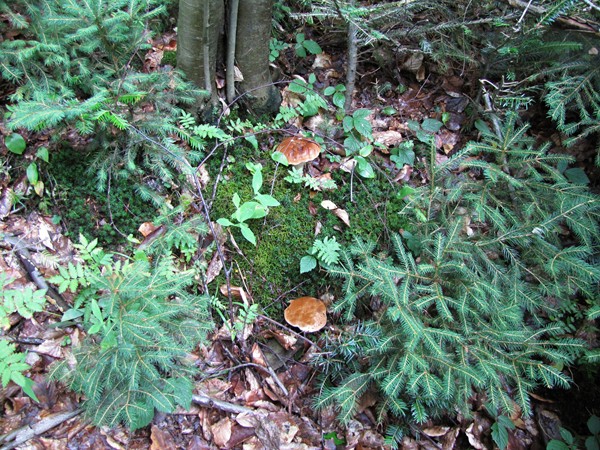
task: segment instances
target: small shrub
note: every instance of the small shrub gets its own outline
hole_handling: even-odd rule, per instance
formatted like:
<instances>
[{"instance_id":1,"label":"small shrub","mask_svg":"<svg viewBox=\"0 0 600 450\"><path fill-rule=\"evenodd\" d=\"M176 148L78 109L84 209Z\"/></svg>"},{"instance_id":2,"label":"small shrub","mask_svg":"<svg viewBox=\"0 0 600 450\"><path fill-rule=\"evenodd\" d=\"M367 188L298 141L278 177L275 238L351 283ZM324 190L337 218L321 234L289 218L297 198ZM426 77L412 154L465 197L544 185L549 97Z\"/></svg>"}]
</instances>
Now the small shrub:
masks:
<instances>
[{"instance_id":1,"label":"small shrub","mask_svg":"<svg viewBox=\"0 0 600 450\"><path fill-rule=\"evenodd\" d=\"M162 256L152 263L139 251L133 261L113 261L112 255L106 254L93 242L82 239L80 246L85 263L71 266L50 280L64 289L76 288L78 292L74 307L65 313L63 320L73 320L81 317L89 335L81 345L73 349L75 364L72 368L67 362L58 363L52 370L51 378L64 380L73 390L85 396L83 405L87 416L97 425L115 426L123 422L133 430L147 425L153 419L155 411L172 412L177 405L189 408L192 396L192 375L197 371L188 358L188 354L212 328L209 297L190 294L188 288L193 281L193 271L178 271L171 257Z\"/></svg>"},{"instance_id":2,"label":"small shrub","mask_svg":"<svg viewBox=\"0 0 600 450\"><path fill-rule=\"evenodd\" d=\"M327 374L316 407L334 404L340 409L340 419L345 423L354 416L361 396L370 388L380 392L380 419L388 412L419 422L457 410L469 415L471 398L476 391L483 393L492 414L510 413L517 404L526 416L532 413L528 393L538 385L568 387L570 380L559 368L571 363L585 348L581 341L565 336L563 326L548 319L558 301L571 302L575 295L594 301L600 270L589 262L599 240L598 219L600 200L583 186L570 183L555 166L570 158L548 153L549 147L535 148L524 127L516 127L515 117L509 115L499 137L482 126L483 142L473 142L445 163L436 164L433 144L428 164L429 185L413 190L399 214L413 220L412 247L400 233L393 236L393 255L375 253L375 244L359 241L342 252L339 265L329 268L330 275L343 280L343 293L333 308L346 320L362 319L337 338L330 337L325 358L318 359ZM481 177L467 177L464 171L453 173L459 166ZM567 233L574 239L571 245L562 244ZM378 304L371 318L364 312Z\"/></svg>"}]
</instances>

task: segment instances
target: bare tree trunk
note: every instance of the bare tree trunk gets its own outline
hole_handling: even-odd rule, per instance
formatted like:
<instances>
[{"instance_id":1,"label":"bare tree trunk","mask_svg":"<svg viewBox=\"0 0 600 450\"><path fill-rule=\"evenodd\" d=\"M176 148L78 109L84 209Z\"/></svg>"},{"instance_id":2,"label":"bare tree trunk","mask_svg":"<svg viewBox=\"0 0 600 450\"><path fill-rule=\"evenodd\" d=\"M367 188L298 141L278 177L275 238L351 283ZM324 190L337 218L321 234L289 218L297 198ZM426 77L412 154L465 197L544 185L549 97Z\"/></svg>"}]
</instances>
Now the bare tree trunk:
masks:
<instances>
[{"instance_id":1,"label":"bare tree trunk","mask_svg":"<svg viewBox=\"0 0 600 450\"><path fill-rule=\"evenodd\" d=\"M345 112L349 113L352 105L353 95L355 87L356 74L357 70L357 59L358 47L357 43L358 37L357 35L358 31L357 27L352 18L350 17L348 21L348 38L347 42L348 48L348 58L346 76L346 90L344 108ZM350 0L348 5L354 6L356 0Z\"/></svg>"},{"instance_id":2,"label":"bare tree trunk","mask_svg":"<svg viewBox=\"0 0 600 450\"><path fill-rule=\"evenodd\" d=\"M235 98L235 53L236 49L237 27L238 18L239 0L230 0L229 13L229 27L227 51L226 64L226 92L227 102L231 104Z\"/></svg>"},{"instance_id":3,"label":"bare tree trunk","mask_svg":"<svg viewBox=\"0 0 600 450\"><path fill-rule=\"evenodd\" d=\"M273 0L239 0L238 20L236 46L236 60L244 78L240 85L240 90L246 94L245 98L256 114L269 114L277 111L281 101L281 96L278 89L273 85L269 65L269 45L271 29L271 23Z\"/></svg>"},{"instance_id":4,"label":"bare tree trunk","mask_svg":"<svg viewBox=\"0 0 600 450\"><path fill-rule=\"evenodd\" d=\"M218 103L215 81L215 76L218 44L224 20L224 0L179 0L177 63L177 67L186 73L189 79L199 87L208 91L211 95L212 104Z\"/></svg>"}]
</instances>

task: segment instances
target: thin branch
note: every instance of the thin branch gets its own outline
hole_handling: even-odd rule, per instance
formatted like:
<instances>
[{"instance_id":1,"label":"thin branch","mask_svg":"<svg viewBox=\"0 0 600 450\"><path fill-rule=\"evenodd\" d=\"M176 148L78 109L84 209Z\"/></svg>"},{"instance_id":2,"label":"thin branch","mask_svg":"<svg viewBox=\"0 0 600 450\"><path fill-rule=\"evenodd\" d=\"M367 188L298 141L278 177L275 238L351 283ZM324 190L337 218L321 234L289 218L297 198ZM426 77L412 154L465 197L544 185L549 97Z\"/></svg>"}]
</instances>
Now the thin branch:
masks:
<instances>
[{"instance_id":1,"label":"thin branch","mask_svg":"<svg viewBox=\"0 0 600 450\"><path fill-rule=\"evenodd\" d=\"M80 414L83 410L77 409L73 411L60 413L51 415L40 421L32 425L27 425L19 429L0 437L0 443L7 443L0 448L0 450L10 450L28 441L41 435Z\"/></svg>"}]
</instances>

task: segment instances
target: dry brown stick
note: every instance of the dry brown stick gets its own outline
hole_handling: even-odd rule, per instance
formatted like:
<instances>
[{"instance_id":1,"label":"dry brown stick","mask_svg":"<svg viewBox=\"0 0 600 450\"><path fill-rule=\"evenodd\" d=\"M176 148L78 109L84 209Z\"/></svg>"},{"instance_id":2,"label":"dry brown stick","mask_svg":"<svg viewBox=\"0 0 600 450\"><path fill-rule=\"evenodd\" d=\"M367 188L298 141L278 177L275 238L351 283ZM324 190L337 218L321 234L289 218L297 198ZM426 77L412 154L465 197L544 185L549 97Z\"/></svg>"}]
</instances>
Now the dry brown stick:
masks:
<instances>
[{"instance_id":1,"label":"dry brown stick","mask_svg":"<svg viewBox=\"0 0 600 450\"><path fill-rule=\"evenodd\" d=\"M248 413L249 414L255 414L258 412L255 410L250 408L216 399L207 395L203 393L197 394L192 396L193 402L201 406L209 408L215 408L225 412L236 414Z\"/></svg>"},{"instance_id":2,"label":"dry brown stick","mask_svg":"<svg viewBox=\"0 0 600 450\"><path fill-rule=\"evenodd\" d=\"M54 414L32 425L27 425L19 429L0 437L0 443L7 443L1 447L0 450L9 450L14 448L17 446L41 435L55 427L80 414L82 412L81 408L73 411Z\"/></svg>"},{"instance_id":3,"label":"dry brown stick","mask_svg":"<svg viewBox=\"0 0 600 450\"><path fill-rule=\"evenodd\" d=\"M53 299L59 307L64 311L70 308L69 304L64 299L53 287L48 285L44 278L41 274L32 260L31 255L23 240L20 239L15 236L4 234L2 238L5 242L11 245L32 280L39 289L45 289L47 295Z\"/></svg>"}]
</instances>

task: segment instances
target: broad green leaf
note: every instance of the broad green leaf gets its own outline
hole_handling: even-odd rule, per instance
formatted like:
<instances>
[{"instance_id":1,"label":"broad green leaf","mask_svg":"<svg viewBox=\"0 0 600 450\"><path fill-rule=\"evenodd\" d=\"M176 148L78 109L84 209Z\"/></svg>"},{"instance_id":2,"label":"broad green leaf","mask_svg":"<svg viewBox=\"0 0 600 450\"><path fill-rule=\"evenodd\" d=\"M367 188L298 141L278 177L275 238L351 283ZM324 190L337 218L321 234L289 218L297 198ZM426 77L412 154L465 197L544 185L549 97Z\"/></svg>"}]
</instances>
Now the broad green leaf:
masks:
<instances>
[{"instance_id":1,"label":"broad green leaf","mask_svg":"<svg viewBox=\"0 0 600 450\"><path fill-rule=\"evenodd\" d=\"M435 133L438 132L443 125L443 123L438 120L429 118L426 119L422 121L421 128L424 130L431 133Z\"/></svg>"},{"instance_id":2,"label":"broad green leaf","mask_svg":"<svg viewBox=\"0 0 600 450\"><path fill-rule=\"evenodd\" d=\"M251 243L256 246L256 238L254 234L250 228L246 225L246 224L242 223L240 225L240 229L242 234L246 240L247 240Z\"/></svg>"},{"instance_id":3,"label":"broad green leaf","mask_svg":"<svg viewBox=\"0 0 600 450\"><path fill-rule=\"evenodd\" d=\"M247 220L261 218L266 216L266 209L262 205L257 202L251 201L252 202L247 202L241 205L239 209L234 213L234 217L237 221L241 223Z\"/></svg>"},{"instance_id":4,"label":"broad green leaf","mask_svg":"<svg viewBox=\"0 0 600 450\"><path fill-rule=\"evenodd\" d=\"M49 161L49 155L48 148L44 147L39 147L37 151L36 152L36 156L44 161L44 162L48 163Z\"/></svg>"},{"instance_id":5,"label":"broad green leaf","mask_svg":"<svg viewBox=\"0 0 600 450\"><path fill-rule=\"evenodd\" d=\"M415 153L413 149L414 145L413 141L404 141L398 148L391 150L392 154L389 159L394 162L398 168L402 168L406 164L410 165L414 165L415 157Z\"/></svg>"},{"instance_id":6,"label":"broad green leaf","mask_svg":"<svg viewBox=\"0 0 600 450\"><path fill-rule=\"evenodd\" d=\"M322 50L318 43L312 40L305 40L302 44L305 49L310 53L314 55L322 53Z\"/></svg>"},{"instance_id":7,"label":"broad green leaf","mask_svg":"<svg viewBox=\"0 0 600 450\"><path fill-rule=\"evenodd\" d=\"M102 327L102 323L95 323L88 331L89 335L98 333L101 329Z\"/></svg>"},{"instance_id":8,"label":"broad green leaf","mask_svg":"<svg viewBox=\"0 0 600 450\"><path fill-rule=\"evenodd\" d=\"M284 154L278 151L276 151L271 154L271 158L276 162L281 164L285 166L289 166L289 162Z\"/></svg>"},{"instance_id":9,"label":"broad green leaf","mask_svg":"<svg viewBox=\"0 0 600 450\"><path fill-rule=\"evenodd\" d=\"M332 100L334 105L338 107L339 108L343 108L345 103L345 96L344 94L340 92L336 92L334 95Z\"/></svg>"},{"instance_id":10,"label":"broad green leaf","mask_svg":"<svg viewBox=\"0 0 600 450\"><path fill-rule=\"evenodd\" d=\"M396 114L397 112L397 110L391 106L387 106L381 110L381 113L384 115L390 116Z\"/></svg>"},{"instance_id":11,"label":"broad green leaf","mask_svg":"<svg viewBox=\"0 0 600 450\"><path fill-rule=\"evenodd\" d=\"M358 153L362 147L362 143L357 139L353 136L348 136L344 141L344 146L346 153L347 157L348 156Z\"/></svg>"},{"instance_id":12,"label":"broad green leaf","mask_svg":"<svg viewBox=\"0 0 600 450\"><path fill-rule=\"evenodd\" d=\"M305 255L307 256L302 257L300 263L300 274L309 272L314 269L317 265L317 261L315 257L309 255Z\"/></svg>"},{"instance_id":13,"label":"broad green leaf","mask_svg":"<svg viewBox=\"0 0 600 450\"><path fill-rule=\"evenodd\" d=\"M245 140L250 143L255 150L258 150L258 142L256 136L252 135L247 135L243 137L245 138Z\"/></svg>"},{"instance_id":14,"label":"broad green leaf","mask_svg":"<svg viewBox=\"0 0 600 450\"><path fill-rule=\"evenodd\" d=\"M564 442L554 439L550 441L549 441L546 447L546 450L570 450L570 449L569 445L568 447Z\"/></svg>"},{"instance_id":15,"label":"broad green leaf","mask_svg":"<svg viewBox=\"0 0 600 450\"><path fill-rule=\"evenodd\" d=\"M409 186L403 186L397 194L397 197L401 199L403 199L408 196L413 194L413 193L417 191L413 188Z\"/></svg>"},{"instance_id":16,"label":"broad green leaf","mask_svg":"<svg viewBox=\"0 0 600 450\"><path fill-rule=\"evenodd\" d=\"M261 170L256 170L253 175L252 182L252 187L255 195L259 193L263 183L263 179L262 172Z\"/></svg>"},{"instance_id":17,"label":"broad green leaf","mask_svg":"<svg viewBox=\"0 0 600 450\"><path fill-rule=\"evenodd\" d=\"M234 193L232 197L232 201L235 207L238 208L240 207L241 200L239 195L236 191L236 193Z\"/></svg>"},{"instance_id":18,"label":"broad green leaf","mask_svg":"<svg viewBox=\"0 0 600 450\"><path fill-rule=\"evenodd\" d=\"M374 178L375 174L373 169L369 162L364 158L360 156L358 156L355 158L357 162L357 171L360 176L364 178Z\"/></svg>"},{"instance_id":19,"label":"broad green leaf","mask_svg":"<svg viewBox=\"0 0 600 450\"><path fill-rule=\"evenodd\" d=\"M600 434L600 419L597 415L593 415L588 419L587 424L588 429L592 434L597 435L595 434Z\"/></svg>"},{"instance_id":20,"label":"broad green leaf","mask_svg":"<svg viewBox=\"0 0 600 450\"><path fill-rule=\"evenodd\" d=\"M362 118L354 118L354 126L357 131L363 136L369 139L372 138L372 127L370 123L366 120Z\"/></svg>"},{"instance_id":21,"label":"broad green leaf","mask_svg":"<svg viewBox=\"0 0 600 450\"><path fill-rule=\"evenodd\" d=\"M354 120L352 116L345 116L342 122L344 131L347 133L351 131L354 127Z\"/></svg>"},{"instance_id":22,"label":"broad green leaf","mask_svg":"<svg viewBox=\"0 0 600 450\"><path fill-rule=\"evenodd\" d=\"M359 155L362 157L367 157L371 154L373 150L373 146L371 145L366 145L359 150Z\"/></svg>"},{"instance_id":23,"label":"broad green leaf","mask_svg":"<svg viewBox=\"0 0 600 450\"><path fill-rule=\"evenodd\" d=\"M26 170L27 179L31 185L35 185L38 181L39 177L38 171L36 163L32 162L28 166Z\"/></svg>"},{"instance_id":24,"label":"broad green leaf","mask_svg":"<svg viewBox=\"0 0 600 450\"><path fill-rule=\"evenodd\" d=\"M21 155L24 151L26 147L26 142L24 138L19 134L17 133L13 133L5 138L5 144L9 151L13 153Z\"/></svg>"},{"instance_id":25,"label":"broad green leaf","mask_svg":"<svg viewBox=\"0 0 600 450\"><path fill-rule=\"evenodd\" d=\"M305 40L305 34L303 33L298 33L296 36L296 42L300 44L304 42Z\"/></svg>"},{"instance_id":26,"label":"broad green leaf","mask_svg":"<svg viewBox=\"0 0 600 450\"><path fill-rule=\"evenodd\" d=\"M487 124L487 123L482 120L477 120L476 119L475 124L476 129L485 134L489 134L492 132Z\"/></svg>"},{"instance_id":27,"label":"broad green leaf","mask_svg":"<svg viewBox=\"0 0 600 450\"><path fill-rule=\"evenodd\" d=\"M594 436L588 436L585 441L585 446L586 450L600 450L600 438L596 435Z\"/></svg>"},{"instance_id":28,"label":"broad green leaf","mask_svg":"<svg viewBox=\"0 0 600 450\"><path fill-rule=\"evenodd\" d=\"M264 206L267 207L273 207L280 206L280 202L270 195L266 194L258 194L254 197Z\"/></svg>"},{"instance_id":29,"label":"broad green leaf","mask_svg":"<svg viewBox=\"0 0 600 450\"><path fill-rule=\"evenodd\" d=\"M68 310L63 314L61 321L65 322L68 321L78 318L84 315L84 312L81 310L73 308L72 308Z\"/></svg>"},{"instance_id":30,"label":"broad green leaf","mask_svg":"<svg viewBox=\"0 0 600 450\"><path fill-rule=\"evenodd\" d=\"M218 220L217 218L217 223L221 225L226 227L234 225L235 224L225 218L219 218Z\"/></svg>"},{"instance_id":31,"label":"broad green leaf","mask_svg":"<svg viewBox=\"0 0 600 450\"><path fill-rule=\"evenodd\" d=\"M409 129L414 132L421 129L421 126L419 122L414 120L408 120L407 123Z\"/></svg>"},{"instance_id":32,"label":"broad green leaf","mask_svg":"<svg viewBox=\"0 0 600 450\"><path fill-rule=\"evenodd\" d=\"M352 115L354 119L364 120L370 113L371 115L371 110L364 108L362 108L355 111L354 111L353 115Z\"/></svg>"},{"instance_id":33,"label":"broad green leaf","mask_svg":"<svg viewBox=\"0 0 600 450\"><path fill-rule=\"evenodd\" d=\"M328 96L332 95L336 92L336 88L332 86L329 86L323 91L324 95Z\"/></svg>"},{"instance_id":34,"label":"broad green leaf","mask_svg":"<svg viewBox=\"0 0 600 450\"><path fill-rule=\"evenodd\" d=\"M91 308L93 316L100 321L104 320L103 319L103 316L99 306L96 300L92 298L91 303Z\"/></svg>"}]
</instances>

